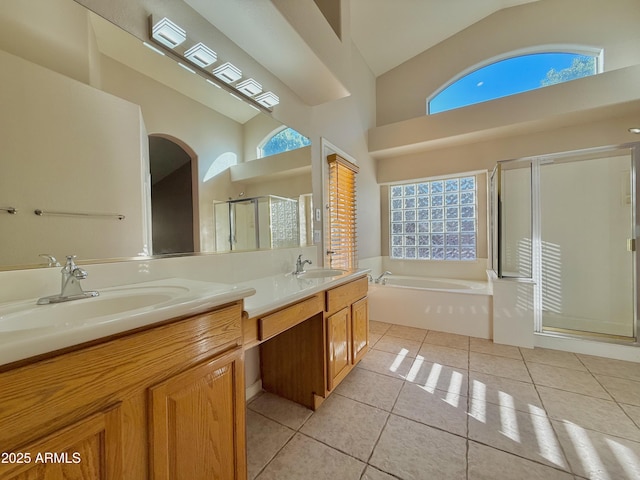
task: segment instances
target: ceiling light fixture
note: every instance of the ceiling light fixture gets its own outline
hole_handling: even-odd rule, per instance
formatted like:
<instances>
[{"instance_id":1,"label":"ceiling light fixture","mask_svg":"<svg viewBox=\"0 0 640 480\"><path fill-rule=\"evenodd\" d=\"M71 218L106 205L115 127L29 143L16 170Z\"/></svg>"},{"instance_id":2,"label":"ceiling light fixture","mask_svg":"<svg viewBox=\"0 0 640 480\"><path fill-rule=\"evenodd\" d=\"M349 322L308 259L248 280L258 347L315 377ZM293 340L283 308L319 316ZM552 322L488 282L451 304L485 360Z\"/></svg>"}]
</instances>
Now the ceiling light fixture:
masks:
<instances>
[{"instance_id":1,"label":"ceiling light fixture","mask_svg":"<svg viewBox=\"0 0 640 480\"><path fill-rule=\"evenodd\" d=\"M217 54L207 46L200 42L185 51L184 56L193 63L202 68L205 68L214 63L217 59Z\"/></svg>"},{"instance_id":2,"label":"ceiling light fixture","mask_svg":"<svg viewBox=\"0 0 640 480\"><path fill-rule=\"evenodd\" d=\"M165 16L152 27L152 37L159 42L171 48L175 48L186 40L186 31L174 23Z\"/></svg>"},{"instance_id":3,"label":"ceiling light fixture","mask_svg":"<svg viewBox=\"0 0 640 480\"><path fill-rule=\"evenodd\" d=\"M279 97L272 92L268 91L259 95L255 97L255 100L262 105L268 108L271 108L279 104Z\"/></svg>"},{"instance_id":4,"label":"ceiling light fixture","mask_svg":"<svg viewBox=\"0 0 640 480\"><path fill-rule=\"evenodd\" d=\"M229 62L227 62L212 71L215 76L226 83L232 83L238 80L242 77L242 73L240 69L239 69Z\"/></svg>"},{"instance_id":5,"label":"ceiling light fixture","mask_svg":"<svg viewBox=\"0 0 640 480\"><path fill-rule=\"evenodd\" d=\"M226 62L215 68L210 67L219 59L217 53L203 43L194 41L186 36L186 31L177 25L166 17L156 22L157 17L150 15L149 20L149 40L151 44L143 42L145 46L177 62L180 67L205 79L209 84L226 91L255 109L270 114L272 113L272 107L279 104L279 97L272 92L264 92L261 84L252 77L242 81L242 71L230 62Z\"/></svg>"},{"instance_id":6,"label":"ceiling light fixture","mask_svg":"<svg viewBox=\"0 0 640 480\"><path fill-rule=\"evenodd\" d=\"M629 128L628 130L630 133L639 134L640 134L640 127L631 127L633 128Z\"/></svg>"},{"instance_id":7,"label":"ceiling light fixture","mask_svg":"<svg viewBox=\"0 0 640 480\"><path fill-rule=\"evenodd\" d=\"M241 82L236 85L236 89L240 92L248 96L252 97L262 92L262 85L256 81L252 78L247 79Z\"/></svg>"}]
</instances>

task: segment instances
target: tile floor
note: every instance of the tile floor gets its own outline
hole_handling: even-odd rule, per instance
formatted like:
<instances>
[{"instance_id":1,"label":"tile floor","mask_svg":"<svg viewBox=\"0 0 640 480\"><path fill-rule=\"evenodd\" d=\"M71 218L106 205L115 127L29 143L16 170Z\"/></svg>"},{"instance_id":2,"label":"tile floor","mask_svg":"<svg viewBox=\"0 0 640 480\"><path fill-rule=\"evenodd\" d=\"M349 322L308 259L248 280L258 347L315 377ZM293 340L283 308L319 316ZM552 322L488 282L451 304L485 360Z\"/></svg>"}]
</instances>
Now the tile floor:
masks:
<instances>
[{"instance_id":1,"label":"tile floor","mask_svg":"<svg viewBox=\"0 0 640 480\"><path fill-rule=\"evenodd\" d=\"M249 478L287 480L485 479L583 479L640 479L640 364L543 349L532 350L494 344L486 340L371 321L371 350L316 412L270 394L259 395L248 404L247 417Z\"/></svg>"}]
</instances>

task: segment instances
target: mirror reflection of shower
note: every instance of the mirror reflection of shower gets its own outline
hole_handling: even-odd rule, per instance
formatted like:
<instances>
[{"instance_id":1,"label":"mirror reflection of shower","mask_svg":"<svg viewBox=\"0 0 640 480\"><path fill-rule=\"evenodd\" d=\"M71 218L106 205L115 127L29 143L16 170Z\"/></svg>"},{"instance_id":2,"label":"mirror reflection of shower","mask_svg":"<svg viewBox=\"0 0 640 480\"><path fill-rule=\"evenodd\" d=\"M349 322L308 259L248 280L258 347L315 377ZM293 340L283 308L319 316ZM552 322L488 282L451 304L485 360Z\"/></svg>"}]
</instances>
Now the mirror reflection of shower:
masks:
<instances>
[{"instance_id":1,"label":"mirror reflection of shower","mask_svg":"<svg viewBox=\"0 0 640 480\"><path fill-rule=\"evenodd\" d=\"M307 245L310 240L311 213L312 211L311 194L302 195L295 199L271 195L246 198L241 193L240 198L214 204L214 220L216 228L216 252L296 247Z\"/></svg>"}]
</instances>

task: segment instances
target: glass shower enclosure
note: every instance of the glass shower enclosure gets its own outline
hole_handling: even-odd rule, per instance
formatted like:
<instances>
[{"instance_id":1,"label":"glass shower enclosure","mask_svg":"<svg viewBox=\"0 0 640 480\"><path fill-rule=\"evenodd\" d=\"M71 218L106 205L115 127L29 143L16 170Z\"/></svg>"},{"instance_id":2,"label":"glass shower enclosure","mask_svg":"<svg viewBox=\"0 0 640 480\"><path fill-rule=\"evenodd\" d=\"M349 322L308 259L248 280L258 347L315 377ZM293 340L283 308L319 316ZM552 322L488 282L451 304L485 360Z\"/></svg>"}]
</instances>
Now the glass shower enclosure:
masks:
<instances>
[{"instance_id":1,"label":"glass shower enclosure","mask_svg":"<svg viewBox=\"0 0 640 480\"><path fill-rule=\"evenodd\" d=\"M635 247L635 240L640 230L637 217L637 186L638 144L623 147L602 149L499 162L491 175L491 223L492 267L498 278L530 279L534 282L533 307L536 331L557 335L576 335L609 341L634 343L638 337L638 321L637 274L639 267Z\"/></svg>"},{"instance_id":2,"label":"glass shower enclosure","mask_svg":"<svg viewBox=\"0 0 640 480\"><path fill-rule=\"evenodd\" d=\"M216 251L252 250L293 247L307 244L306 225L306 218L310 209L311 195L303 195L299 199L295 199L270 195L256 197L235 199L214 204L214 221L216 232Z\"/></svg>"}]
</instances>

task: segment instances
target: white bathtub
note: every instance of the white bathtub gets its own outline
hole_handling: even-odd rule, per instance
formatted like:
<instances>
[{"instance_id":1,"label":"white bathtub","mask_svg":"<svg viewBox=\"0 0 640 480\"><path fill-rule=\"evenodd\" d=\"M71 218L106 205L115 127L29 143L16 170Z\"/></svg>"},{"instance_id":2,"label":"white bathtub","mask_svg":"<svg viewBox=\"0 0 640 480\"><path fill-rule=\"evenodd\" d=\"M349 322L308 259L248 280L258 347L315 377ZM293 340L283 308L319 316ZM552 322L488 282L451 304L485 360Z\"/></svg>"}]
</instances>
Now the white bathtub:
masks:
<instances>
[{"instance_id":1,"label":"white bathtub","mask_svg":"<svg viewBox=\"0 0 640 480\"><path fill-rule=\"evenodd\" d=\"M468 281L464 280L391 275L386 277L385 285L369 283L369 304L370 318L373 320L482 338L492 338L492 295L487 282Z\"/></svg>"}]
</instances>

